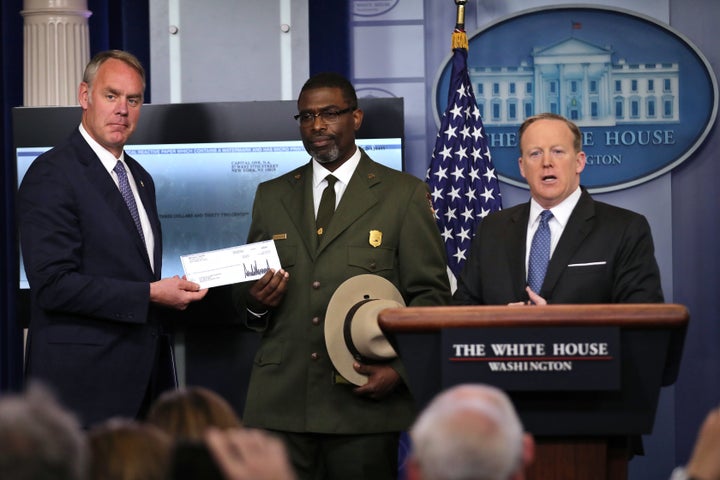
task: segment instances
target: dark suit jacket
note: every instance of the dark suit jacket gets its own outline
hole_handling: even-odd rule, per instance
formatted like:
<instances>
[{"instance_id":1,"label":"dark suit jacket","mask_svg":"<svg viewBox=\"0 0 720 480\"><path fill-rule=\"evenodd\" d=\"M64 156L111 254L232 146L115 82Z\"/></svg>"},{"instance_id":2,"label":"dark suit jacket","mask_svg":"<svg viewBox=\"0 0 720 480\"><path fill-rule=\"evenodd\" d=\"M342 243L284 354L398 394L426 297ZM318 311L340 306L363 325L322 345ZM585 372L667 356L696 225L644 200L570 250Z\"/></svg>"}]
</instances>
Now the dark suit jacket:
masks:
<instances>
[{"instance_id":1,"label":"dark suit jacket","mask_svg":"<svg viewBox=\"0 0 720 480\"><path fill-rule=\"evenodd\" d=\"M659 271L654 255L654 248L649 224L643 216L627 210L596 201L583 189L580 199L572 213L550 260L540 295L550 303L562 304L585 303L647 303L663 301ZM459 304L500 305L527 300L525 258L527 229L530 207L529 202L487 216L478 227L466 265L458 280L458 288L454 296L454 302Z\"/></svg>"},{"instance_id":2,"label":"dark suit jacket","mask_svg":"<svg viewBox=\"0 0 720 480\"><path fill-rule=\"evenodd\" d=\"M416 178L373 162L364 152L320 245L317 249L313 203L311 163L259 186L256 193L248 242L267 240L278 234L282 238L275 241L282 266L290 273L288 290L280 306L272 312L254 363L243 420L246 425L286 431L350 434L400 431L408 427L414 416L414 406L407 388L403 387L381 401L365 399L352 394L353 385L333 383L333 368L324 343L324 315L331 296L344 280L359 274L375 274L390 280L402 294L407 304L415 306L448 304L450 297L444 249L430 206L426 185ZM245 312L244 295L249 284L239 284L235 291L236 305L241 313ZM374 248L369 242L371 229L382 232L382 244ZM392 365L401 372L400 361Z\"/></svg>"},{"instance_id":3,"label":"dark suit jacket","mask_svg":"<svg viewBox=\"0 0 720 480\"><path fill-rule=\"evenodd\" d=\"M125 160L135 179L142 202L150 220L155 240L154 262L155 273L151 268L147 252L119 190L103 165L79 132L75 131L65 143L45 153L35 160L24 177L17 198L22 253L31 291L31 309L26 370L27 377L47 382L65 405L79 414L85 426L114 415L134 417L137 413L147 386L154 359L159 326L155 311L149 302L149 283L160 278L162 238L152 177L134 160L125 154Z\"/></svg>"}]
</instances>

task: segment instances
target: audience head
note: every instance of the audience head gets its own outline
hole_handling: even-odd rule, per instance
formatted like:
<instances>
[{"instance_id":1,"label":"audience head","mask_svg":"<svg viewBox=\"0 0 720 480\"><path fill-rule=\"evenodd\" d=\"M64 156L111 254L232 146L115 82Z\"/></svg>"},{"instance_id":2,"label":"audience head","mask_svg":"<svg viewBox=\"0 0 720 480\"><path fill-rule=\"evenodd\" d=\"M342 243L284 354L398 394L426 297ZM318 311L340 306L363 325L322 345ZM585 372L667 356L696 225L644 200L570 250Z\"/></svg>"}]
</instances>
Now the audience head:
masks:
<instances>
[{"instance_id":1,"label":"audience head","mask_svg":"<svg viewBox=\"0 0 720 480\"><path fill-rule=\"evenodd\" d=\"M87 462L87 446L79 423L76 417L61 407L50 393L36 383L29 386L25 394L0 396L0 478L18 480L80 480L85 478Z\"/></svg>"},{"instance_id":2,"label":"audience head","mask_svg":"<svg viewBox=\"0 0 720 480\"><path fill-rule=\"evenodd\" d=\"M532 438L524 432L518 416L509 398L499 389L490 386L469 384L454 387L438 395L418 417L410 432L413 448L408 466L409 478L429 480L506 480L523 478L525 466L533 460L534 444Z\"/></svg>"},{"instance_id":3,"label":"audience head","mask_svg":"<svg viewBox=\"0 0 720 480\"><path fill-rule=\"evenodd\" d=\"M171 457L168 480L233 480L230 477L226 478L219 466L212 456L206 443L198 440L179 439L175 441Z\"/></svg>"},{"instance_id":4,"label":"audience head","mask_svg":"<svg viewBox=\"0 0 720 480\"><path fill-rule=\"evenodd\" d=\"M153 425L140 423L133 420L119 419L111 419L92 428L88 433L88 441L90 449L90 457L89 480L166 480L172 446L172 439L165 433Z\"/></svg>"},{"instance_id":5,"label":"audience head","mask_svg":"<svg viewBox=\"0 0 720 480\"><path fill-rule=\"evenodd\" d=\"M205 430L209 427L224 429L241 427L241 421L229 403L219 395L208 389L201 387L190 387L166 392L152 404L147 417L147 422L158 427L176 439L184 439L202 441Z\"/></svg>"}]
</instances>

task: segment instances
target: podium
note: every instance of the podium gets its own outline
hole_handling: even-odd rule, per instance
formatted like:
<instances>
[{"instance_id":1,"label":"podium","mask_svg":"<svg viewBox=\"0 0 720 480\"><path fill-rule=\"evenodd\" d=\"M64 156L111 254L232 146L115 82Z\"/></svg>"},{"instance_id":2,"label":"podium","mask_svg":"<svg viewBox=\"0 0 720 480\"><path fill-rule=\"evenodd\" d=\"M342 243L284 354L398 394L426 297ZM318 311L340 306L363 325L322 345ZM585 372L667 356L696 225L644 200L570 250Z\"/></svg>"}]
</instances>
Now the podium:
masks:
<instances>
[{"instance_id":1,"label":"podium","mask_svg":"<svg viewBox=\"0 0 720 480\"><path fill-rule=\"evenodd\" d=\"M394 344L404 362L406 379L420 410L440 391L460 383L489 383L503 389L510 395L526 430L534 435L537 446L535 463L526 471L528 479L626 480L628 462L640 441L640 435L651 433L661 387L673 384L677 376L689 315L686 307L676 304L599 304L593 305L408 307L382 310L378 317L379 324Z\"/></svg>"}]
</instances>

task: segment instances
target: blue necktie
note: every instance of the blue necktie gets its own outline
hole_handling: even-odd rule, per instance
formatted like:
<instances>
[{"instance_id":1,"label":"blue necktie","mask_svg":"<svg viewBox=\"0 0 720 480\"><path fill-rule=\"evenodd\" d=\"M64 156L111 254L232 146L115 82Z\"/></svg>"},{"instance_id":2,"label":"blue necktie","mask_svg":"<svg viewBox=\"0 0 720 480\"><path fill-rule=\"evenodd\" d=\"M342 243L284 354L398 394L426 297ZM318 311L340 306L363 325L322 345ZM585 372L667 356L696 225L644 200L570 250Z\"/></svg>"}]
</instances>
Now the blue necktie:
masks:
<instances>
[{"instance_id":1,"label":"blue necktie","mask_svg":"<svg viewBox=\"0 0 720 480\"><path fill-rule=\"evenodd\" d=\"M540 222L532 240L529 257L528 272L528 284L533 291L539 294L549 262L551 246L551 235L548 222L553 216L551 210L543 210L540 215Z\"/></svg>"},{"instance_id":2,"label":"blue necktie","mask_svg":"<svg viewBox=\"0 0 720 480\"><path fill-rule=\"evenodd\" d=\"M113 170L117 174L120 191L131 214L141 238L145 242L144 236L139 216L137 207L133 193L129 183L127 174L124 165L119 159Z\"/></svg>"}]
</instances>

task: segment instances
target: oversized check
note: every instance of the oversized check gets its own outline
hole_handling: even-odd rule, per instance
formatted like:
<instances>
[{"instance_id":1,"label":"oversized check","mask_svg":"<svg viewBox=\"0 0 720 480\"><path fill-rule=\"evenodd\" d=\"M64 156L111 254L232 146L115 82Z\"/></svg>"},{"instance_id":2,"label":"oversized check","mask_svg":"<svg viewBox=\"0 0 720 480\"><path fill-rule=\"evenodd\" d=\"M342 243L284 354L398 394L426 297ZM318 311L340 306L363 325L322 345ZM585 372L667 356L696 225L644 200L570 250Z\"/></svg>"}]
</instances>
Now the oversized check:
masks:
<instances>
[{"instance_id":1,"label":"oversized check","mask_svg":"<svg viewBox=\"0 0 720 480\"><path fill-rule=\"evenodd\" d=\"M259 279L270 269L279 270L281 265L273 239L239 246L180 256L184 272L187 279L199 284L202 289Z\"/></svg>"}]
</instances>

